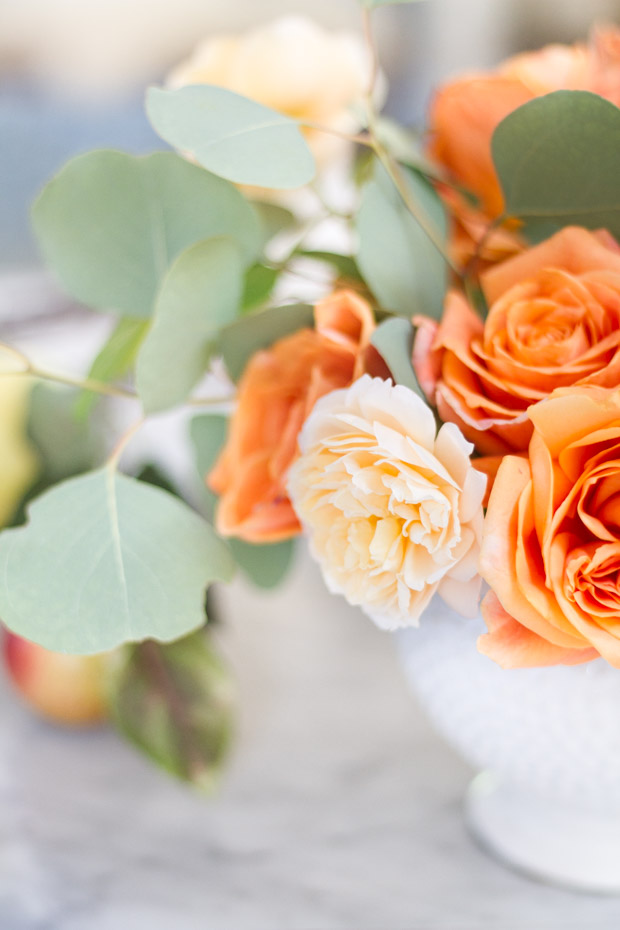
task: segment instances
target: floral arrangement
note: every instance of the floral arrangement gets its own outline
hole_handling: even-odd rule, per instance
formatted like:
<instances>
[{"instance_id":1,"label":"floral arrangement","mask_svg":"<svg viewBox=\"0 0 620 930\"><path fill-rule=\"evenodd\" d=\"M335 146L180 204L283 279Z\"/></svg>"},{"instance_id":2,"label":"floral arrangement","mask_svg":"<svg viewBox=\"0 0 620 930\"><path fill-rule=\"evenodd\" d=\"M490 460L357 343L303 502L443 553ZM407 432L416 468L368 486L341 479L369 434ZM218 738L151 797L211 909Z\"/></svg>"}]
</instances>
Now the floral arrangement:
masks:
<instances>
[{"instance_id":1,"label":"floral arrangement","mask_svg":"<svg viewBox=\"0 0 620 930\"><path fill-rule=\"evenodd\" d=\"M27 498L0 537L0 616L11 634L5 651L16 682L40 706L36 674L28 686L26 668L93 655L103 678L95 714L105 705L122 731L161 764L199 784L209 783L229 732L230 686L206 626L205 588L231 579L236 567L265 587L279 582L290 560L293 539L303 532L330 591L344 596L386 630L416 625L435 594L466 616L477 616L484 579L482 652L505 667L581 663L600 657L620 668L620 263L617 154L620 123L620 31L599 27L586 43L518 55L493 71L455 80L436 90L423 133L414 133L379 114L385 90L372 36L372 13L382 0L364 0L364 39L328 34L305 20L288 19L246 35L212 38L147 96L146 111L155 130L174 150L139 158L104 150L74 158L45 188L32 208L34 228L47 262L72 298L112 316L115 324L85 378L42 370L16 346L3 345L2 397L32 388L30 441L2 454L2 488L13 496L3 519ZM188 426L203 487L194 494L150 470L133 477L121 471L126 450L146 421L174 408ZM113 438L97 429L100 397L135 414L129 427ZM57 468L57 452L70 434L81 452ZM70 698L55 715L81 719ZM62 422L53 441L48 425Z\"/></svg>"}]
</instances>

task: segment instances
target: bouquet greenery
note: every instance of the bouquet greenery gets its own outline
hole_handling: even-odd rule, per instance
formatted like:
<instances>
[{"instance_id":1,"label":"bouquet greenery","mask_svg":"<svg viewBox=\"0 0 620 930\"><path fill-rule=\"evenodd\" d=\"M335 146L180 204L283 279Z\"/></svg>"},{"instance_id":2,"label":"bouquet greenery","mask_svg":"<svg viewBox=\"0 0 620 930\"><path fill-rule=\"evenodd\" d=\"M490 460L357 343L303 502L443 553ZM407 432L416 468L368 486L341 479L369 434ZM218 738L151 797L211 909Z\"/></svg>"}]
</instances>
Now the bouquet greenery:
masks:
<instances>
[{"instance_id":1,"label":"bouquet greenery","mask_svg":"<svg viewBox=\"0 0 620 930\"><path fill-rule=\"evenodd\" d=\"M491 586L482 606L488 629L479 649L507 666L584 662L599 656L620 667L620 263L617 158L620 130L620 33L612 27L598 29L587 43L519 55L492 71L447 83L433 97L426 129L418 134L379 114L385 88L370 27L376 0L362 6L364 40L328 34L302 19L285 20L244 37L211 39L146 98L146 111L155 131L174 149L139 158L116 151L96 151L71 160L33 204L33 225L45 259L71 297L115 321L85 378L43 370L17 346L2 344L3 385L31 384L30 451L22 450L15 497L28 501L0 536L0 615L8 630L6 653L15 678L39 706L46 703L38 670L58 652L51 687L70 680L77 656L94 656L105 673L105 704L122 731L165 767L199 784L208 784L227 744L231 689L206 627L205 590L214 582L229 582L237 567L259 585L277 585L291 559L293 538L304 531L328 585L389 630L415 624L435 594L468 616L478 613L482 578ZM152 470L131 476L123 470L124 452L147 421L174 409L186 424L203 490L188 496ZM100 401L133 411L133 421L114 438L96 429ZM79 719L72 695L59 700L61 718ZM35 486L32 446L38 451L39 481Z\"/></svg>"}]
</instances>

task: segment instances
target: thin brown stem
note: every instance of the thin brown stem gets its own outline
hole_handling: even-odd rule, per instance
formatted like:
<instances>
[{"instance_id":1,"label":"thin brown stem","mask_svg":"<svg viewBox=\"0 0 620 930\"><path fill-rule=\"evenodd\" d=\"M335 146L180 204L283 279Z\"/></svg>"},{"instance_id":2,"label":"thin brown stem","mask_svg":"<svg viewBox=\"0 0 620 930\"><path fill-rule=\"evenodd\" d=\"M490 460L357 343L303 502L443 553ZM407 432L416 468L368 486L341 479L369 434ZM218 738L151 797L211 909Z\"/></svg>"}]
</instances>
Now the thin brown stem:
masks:
<instances>
[{"instance_id":1,"label":"thin brown stem","mask_svg":"<svg viewBox=\"0 0 620 930\"><path fill-rule=\"evenodd\" d=\"M452 261L442 237L429 220L421 213L412 197L408 188L403 179L401 166L387 151L379 141L375 139L375 152L394 184L405 206L423 230L450 268L460 278L461 272L457 265Z\"/></svg>"},{"instance_id":2,"label":"thin brown stem","mask_svg":"<svg viewBox=\"0 0 620 930\"><path fill-rule=\"evenodd\" d=\"M137 399L137 394L129 389L88 378L79 378L64 374L51 372L39 368L35 366L29 366L28 373L43 380L46 380L90 391L107 396L120 397L127 399Z\"/></svg>"},{"instance_id":3,"label":"thin brown stem","mask_svg":"<svg viewBox=\"0 0 620 930\"><path fill-rule=\"evenodd\" d=\"M117 467L122 454L125 448L129 442L142 426L145 422L145 418L141 417L122 434L107 461L107 466L114 471Z\"/></svg>"},{"instance_id":4,"label":"thin brown stem","mask_svg":"<svg viewBox=\"0 0 620 930\"><path fill-rule=\"evenodd\" d=\"M361 145L372 148L372 141L370 137L367 133L349 133L321 124L305 120L301 120L297 122L301 127L335 136L352 143Z\"/></svg>"},{"instance_id":5,"label":"thin brown stem","mask_svg":"<svg viewBox=\"0 0 620 930\"><path fill-rule=\"evenodd\" d=\"M464 270L464 277L469 278L477 274L477 268L481 257L482 251L486 245L490 237L495 230L501 227L507 218L505 214L501 214L488 224L482 236L477 242L475 251L467 263Z\"/></svg>"}]
</instances>

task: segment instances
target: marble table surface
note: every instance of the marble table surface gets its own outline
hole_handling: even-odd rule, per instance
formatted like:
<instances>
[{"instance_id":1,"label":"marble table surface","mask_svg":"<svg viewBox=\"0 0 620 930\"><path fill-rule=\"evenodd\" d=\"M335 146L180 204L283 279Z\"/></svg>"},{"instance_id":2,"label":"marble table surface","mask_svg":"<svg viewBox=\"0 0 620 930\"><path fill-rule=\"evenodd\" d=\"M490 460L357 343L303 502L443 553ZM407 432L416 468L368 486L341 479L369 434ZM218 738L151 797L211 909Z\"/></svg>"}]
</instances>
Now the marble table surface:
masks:
<instances>
[{"instance_id":1,"label":"marble table surface","mask_svg":"<svg viewBox=\"0 0 620 930\"><path fill-rule=\"evenodd\" d=\"M361 614L325 593L314 566L302 553L286 585L275 594L260 593L239 582L219 595L224 618L219 638L239 682L240 721L236 745L219 794L207 800L151 768L111 732L68 733L33 719L4 685L0 711L0 930L385 930L571 930L616 930L620 925L620 898L587 896L551 888L514 874L487 856L468 836L462 819L461 796L472 773L434 733L407 688L391 637L376 630Z\"/></svg>"}]
</instances>

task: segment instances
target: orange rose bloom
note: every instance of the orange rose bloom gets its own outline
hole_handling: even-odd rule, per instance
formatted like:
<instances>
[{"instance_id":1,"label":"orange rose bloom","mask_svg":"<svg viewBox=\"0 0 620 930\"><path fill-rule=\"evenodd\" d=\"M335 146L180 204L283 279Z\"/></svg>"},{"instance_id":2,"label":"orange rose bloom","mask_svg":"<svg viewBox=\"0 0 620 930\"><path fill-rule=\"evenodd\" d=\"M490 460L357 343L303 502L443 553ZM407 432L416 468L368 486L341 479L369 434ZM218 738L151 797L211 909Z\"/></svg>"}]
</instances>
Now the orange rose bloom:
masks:
<instances>
[{"instance_id":1,"label":"orange rose bloom","mask_svg":"<svg viewBox=\"0 0 620 930\"><path fill-rule=\"evenodd\" d=\"M252 543L277 542L299 533L301 528L285 490L288 470L298 454L297 438L302 425L318 398L332 390L349 386L363 371L365 353L375 324L370 306L352 291L338 291L315 306L315 329L303 329L278 341L269 349L257 352L250 360L239 383L238 403L230 424L227 441L208 479L209 487L220 496L216 517L216 527L222 535L235 536Z\"/></svg>"},{"instance_id":2,"label":"orange rose bloom","mask_svg":"<svg viewBox=\"0 0 620 930\"><path fill-rule=\"evenodd\" d=\"M593 233L569 226L539 245L488 270L480 280L491 309L484 323L460 293L449 292L441 324L420 318L412 360L421 385L442 419L456 423L481 454L495 456L526 450L533 430L527 408L548 396L556 387L591 384L613 387L620 385L620 246L605 232ZM483 464L484 471L494 471Z\"/></svg>"},{"instance_id":3,"label":"orange rose bloom","mask_svg":"<svg viewBox=\"0 0 620 930\"><path fill-rule=\"evenodd\" d=\"M602 655L612 666L620 668L620 408L620 389L588 388L561 389L528 411L534 427L528 458L506 456L499 469L486 515L480 571L492 588L482 605L489 632L479 639L479 649L505 667L581 663Z\"/></svg>"}]
</instances>

